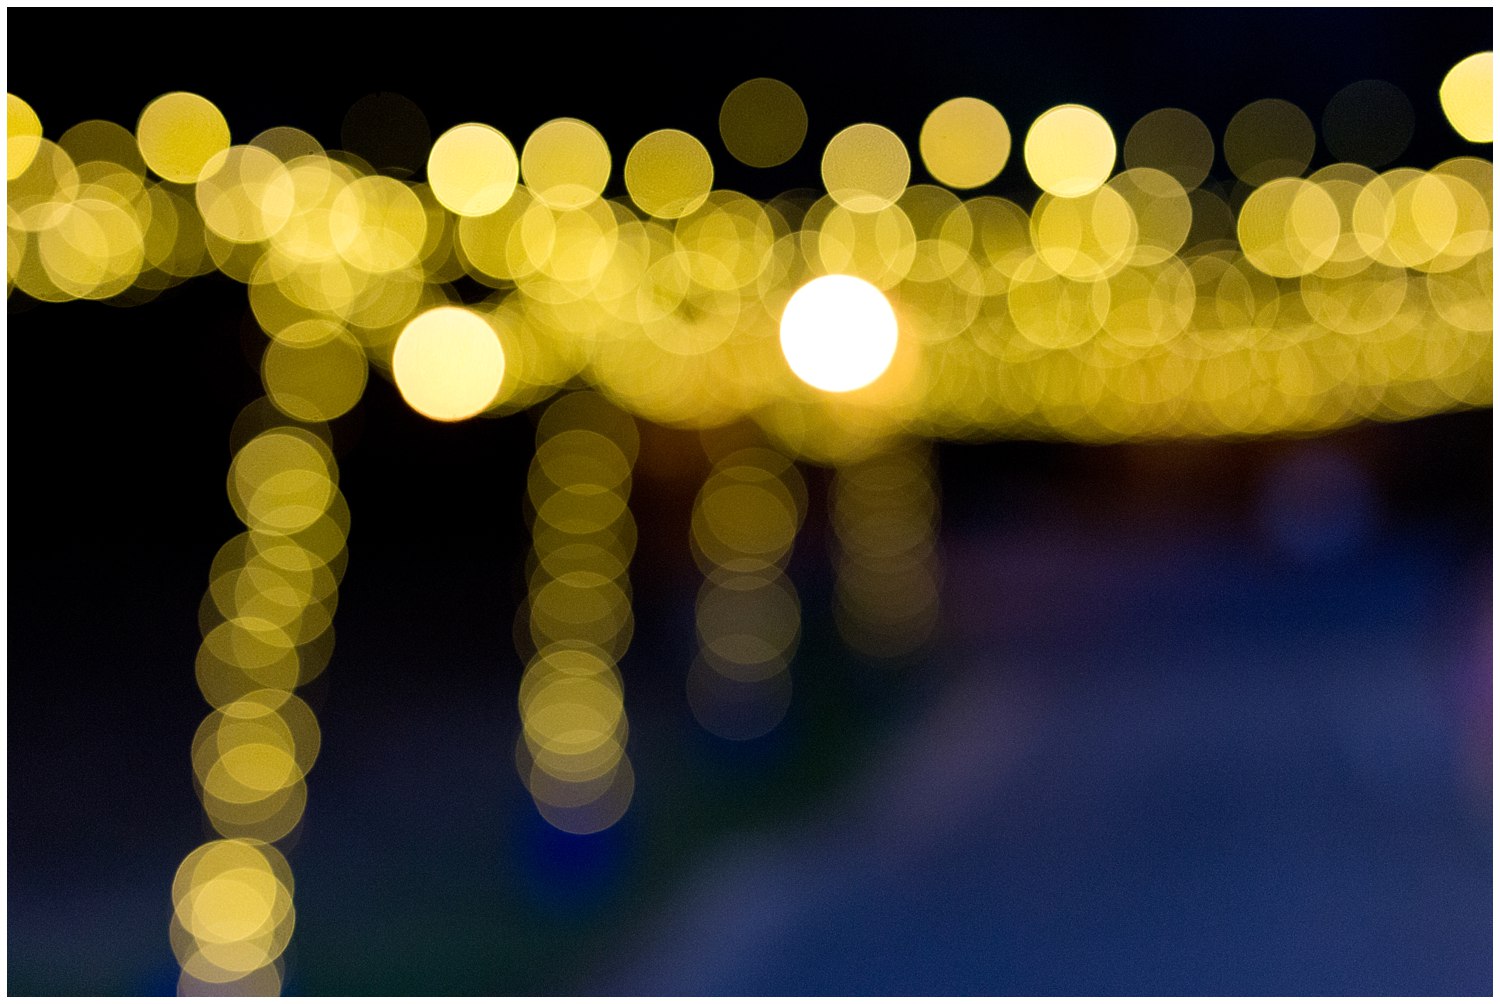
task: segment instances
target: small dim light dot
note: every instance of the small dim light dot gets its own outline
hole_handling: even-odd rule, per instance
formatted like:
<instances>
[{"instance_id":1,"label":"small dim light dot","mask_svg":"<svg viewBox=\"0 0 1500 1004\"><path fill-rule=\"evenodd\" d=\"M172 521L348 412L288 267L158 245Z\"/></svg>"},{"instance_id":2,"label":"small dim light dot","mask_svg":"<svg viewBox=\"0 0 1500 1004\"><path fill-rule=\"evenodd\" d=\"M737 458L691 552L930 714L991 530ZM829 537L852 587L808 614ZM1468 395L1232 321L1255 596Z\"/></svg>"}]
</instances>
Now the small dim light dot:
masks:
<instances>
[{"instance_id":1,"label":"small dim light dot","mask_svg":"<svg viewBox=\"0 0 1500 1004\"><path fill-rule=\"evenodd\" d=\"M736 159L750 167L769 168L786 162L801 149L808 127L808 119L804 104L794 89L781 81L770 78L756 78L738 85L726 98L720 110L719 129L725 146Z\"/></svg>"},{"instance_id":2,"label":"small dim light dot","mask_svg":"<svg viewBox=\"0 0 1500 1004\"><path fill-rule=\"evenodd\" d=\"M1257 187L1278 178L1301 175L1307 168L1315 151L1316 135L1310 119L1297 105L1278 99L1262 99L1251 103L1238 111L1227 125L1223 140L1224 160L1234 174L1247 184Z\"/></svg>"},{"instance_id":3,"label":"small dim light dot","mask_svg":"<svg viewBox=\"0 0 1500 1004\"><path fill-rule=\"evenodd\" d=\"M1123 153L1126 166L1130 168L1153 168L1173 176L1185 190L1194 188L1204 181L1211 168L1215 150L1213 138L1206 125L1193 113L1177 108L1162 108L1147 114L1132 127L1126 138Z\"/></svg>"},{"instance_id":4,"label":"small dim light dot","mask_svg":"<svg viewBox=\"0 0 1500 1004\"><path fill-rule=\"evenodd\" d=\"M1407 147L1415 129L1415 112L1408 97L1397 87L1382 80L1362 80L1346 86L1331 99L1325 109L1322 121L1323 138L1331 153L1341 161L1350 161L1374 167L1381 167L1396 160Z\"/></svg>"},{"instance_id":5,"label":"small dim light dot","mask_svg":"<svg viewBox=\"0 0 1500 1004\"><path fill-rule=\"evenodd\" d=\"M504 351L493 329L482 317L467 308L447 306L430 309L409 322L397 340L392 359L393 374L399 391L411 407L428 418L450 422L470 418L488 407L498 393L505 370Z\"/></svg>"},{"instance_id":6,"label":"small dim light dot","mask_svg":"<svg viewBox=\"0 0 1500 1004\"><path fill-rule=\"evenodd\" d=\"M1477 143L1493 143L1493 52L1481 52L1470 56L1456 64L1445 77L1441 85L1439 95L1444 112L1453 128L1467 141Z\"/></svg>"},{"instance_id":7,"label":"small dim light dot","mask_svg":"<svg viewBox=\"0 0 1500 1004\"><path fill-rule=\"evenodd\" d=\"M781 318L780 334L782 350L791 369L802 380L817 389L834 392L848 392L872 384L889 367L897 346L897 321L889 302L875 286L861 279L845 275L829 275L812 280L792 295Z\"/></svg>"}]
</instances>

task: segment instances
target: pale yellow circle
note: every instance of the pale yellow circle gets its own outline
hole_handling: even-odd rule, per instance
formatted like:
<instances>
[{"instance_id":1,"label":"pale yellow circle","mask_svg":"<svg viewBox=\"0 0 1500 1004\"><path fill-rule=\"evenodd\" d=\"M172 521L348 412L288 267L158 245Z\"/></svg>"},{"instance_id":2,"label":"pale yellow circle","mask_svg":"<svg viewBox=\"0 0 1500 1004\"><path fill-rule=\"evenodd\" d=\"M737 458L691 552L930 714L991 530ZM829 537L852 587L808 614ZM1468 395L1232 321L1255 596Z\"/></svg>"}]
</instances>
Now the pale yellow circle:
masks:
<instances>
[{"instance_id":1,"label":"pale yellow circle","mask_svg":"<svg viewBox=\"0 0 1500 1004\"><path fill-rule=\"evenodd\" d=\"M1445 77L1440 87L1439 96L1445 114L1453 128L1467 141L1477 143L1493 143L1493 53L1486 51L1469 56L1454 66Z\"/></svg>"},{"instance_id":2,"label":"pale yellow circle","mask_svg":"<svg viewBox=\"0 0 1500 1004\"><path fill-rule=\"evenodd\" d=\"M832 138L824 152L821 171L826 190L837 203L854 212L877 212L894 203L904 192L910 177L910 157L900 137L888 128L872 123L862 123L846 128Z\"/></svg>"},{"instance_id":3,"label":"pale yellow circle","mask_svg":"<svg viewBox=\"0 0 1500 1004\"><path fill-rule=\"evenodd\" d=\"M195 201L208 229L218 236L233 243L254 243L268 239L281 230L296 209L294 180L280 160L273 154L259 147L236 146L214 154L202 168L194 193Z\"/></svg>"},{"instance_id":4,"label":"pale yellow circle","mask_svg":"<svg viewBox=\"0 0 1500 1004\"><path fill-rule=\"evenodd\" d=\"M1092 193L1077 199L1040 197L1032 219L1033 243L1042 262L1053 271L1075 280L1090 280L1112 274L1129 262L1139 238L1139 225L1130 203L1113 187L1103 186Z\"/></svg>"},{"instance_id":5,"label":"pale yellow circle","mask_svg":"<svg viewBox=\"0 0 1500 1004\"><path fill-rule=\"evenodd\" d=\"M767 168L782 164L796 154L803 144L808 128L808 117L802 100L789 85L771 78L756 78L738 85L726 98L720 110L719 125L721 137L730 154L742 163L752 167Z\"/></svg>"},{"instance_id":6,"label":"pale yellow circle","mask_svg":"<svg viewBox=\"0 0 1500 1004\"><path fill-rule=\"evenodd\" d=\"M509 140L493 127L480 123L467 123L448 129L433 145L429 154L427 168L428 182L439 203L459 216L482 216L497 211L512 197L519 177L519 165L515 151Z\"/></svg>"},{"instance_id":7,"label":"pale yellow circle","mask_svg":"<svg viewBox=\"0 0 1500 1004\"><path fill-rule=\"evenodd\" d=\"M396 342L392 358L393 377L401 394L412 408L427 417L440 421L457 421L474 416L490 405L498 393L505 370L504 352L496 333L480 315L464 307L446 306L429 309L408 323Z\"/></svg>"},{"instance_id":8,"label":"pale yellow circle","mask_svg":"<svg viewBox=\"0 0 1500 1004\"><path fill-rule=\"evenodd\" d=\"M339 330L334 336L314 345L301 345L278 339L268 346L262 360L262 379L268 395L280 411L294 418L308 422L329 421L347 412L357 403L365 388L368 368L362 347L349 333Z\"/></svg>"},{"instance_id":9,"label":"pale yellow circle","mask_svg":"<svg viewBox=\"0 0 1500 1004\"><path fill-rule=\"evenodd\" d=\"M977 188L992 181L1002 170L1011 152L1012 140L1009 128L1002 114L992 105L978 98L959 96L940 105L926 118L919 137L919 149L923 162L936 180L952 188L967 189Z\"/></svg>"},{"instance_id":10,"label":"pale yellow circle","mask_svg":"<svg viewBox=\"0 0 1500 1004\"><path fill-rule=\"evenodd\" d=\"M336 468L331 466L331 455L325 455L326 445L311 433L294 427L281 426L262 433L247 443L235 455L226 483L229 499L238 517L251 529L286 534L295 533L313 524L328 508L336 492ZM237 638L249 628L239 623L230 634ZM270 647L281 648L278 641ZM236 658L244 660L243 651Z\"/></svg>"},{"instance_id":11,"label":"pale yellow circle","mask_svg":"<svg viewBox=\"0 0 1500 1004\"><path fill-rule=\"evenodd\" d=\"M1098 112L1080 105L1069 104L1055 107L1042 114L1031 126L1024 143L1024 158L1029 174L1043 191L1065 198L1074 198L1089 194L1105 182L1113 169L1116 157L1116 142L1109 124Z\"/></svg>"},{"instance_id":12,"label":"pale yellow circle","mask_svg":"<svg viewBox=\"0 0 1500 1004\"><path fill-rule=\"evenodd\" d=\"M701 142L688 133L673 129L664 129L650 133L638 141L627 156L624 168L625 185L632 199L639 208L653 217L673 219L688 215L704 204L712 187L714 172L710 154Z\"/></svg>"},{"instance_id":13,"label":"pale yellow circle","mask_svg":"<svg viewBox=\"0 0 1500 1004\"><path fill-rule=\"evenodd\" d=\"M780 343L789 367L801 380L820 390L845 393L865 386L879 378L889 366L896 352L898 332L894 310L879 289L862 279L845 275L826 275L813 280L794 293L781 316Z\"/></svg>"},{"instance_id":14,"label":"pale yellow circle","mask_svg":"<svg viewBox=\"0 0 1500 1004\"><path fill-rule=\"evenodd\" d=\"M42 128L39 118L28 103L12 94L7 93L7 129L8 133L7 156L7 180L18 178L31 163L36 154L42 134Z\"/></svg>"},{"instance_id":15,"label":"pale yellow circle","mask_svg":"<svg viewBox=\"0 0 1500 1004\"><path fill-rule=\"evenodd\" d=\"M612 159L606 141L594 127L578 119L560 118L547 122L535 130L524 145L521 156L521 170L528 189L550 208L566 210L582 208L600 196L608 180Z\"/></svg>"},{"instance_id":16,"label":"pale yellow circle","mask_svg":"<svg viewBox=\"0 0 1500 1004\"><path fill-rule=\"evenodd\" d=\"M1237 230L1245 258L1259 270L1271 276L1290 278L1310 273L1328 261L1336 248L1340 232L1340 215L1332 198L1315 183L1298 178L1279 178L1253 191L1240 211Z\"/></svg>"},{"instance_id":17,"label":"pale yellow circle","mask_svg":"<svg viewBox=\"0 0 1500 1004\"><path fill-rule=\"evenodd\" d=\"M143 160L156 174L169 181L186 184L195 182L206 163L230 146L230 131L226 120L217 107L206 98L187 92L172 92L157 98L144 109L137 125L136 136Z\"/></svg>"}]
</instances>

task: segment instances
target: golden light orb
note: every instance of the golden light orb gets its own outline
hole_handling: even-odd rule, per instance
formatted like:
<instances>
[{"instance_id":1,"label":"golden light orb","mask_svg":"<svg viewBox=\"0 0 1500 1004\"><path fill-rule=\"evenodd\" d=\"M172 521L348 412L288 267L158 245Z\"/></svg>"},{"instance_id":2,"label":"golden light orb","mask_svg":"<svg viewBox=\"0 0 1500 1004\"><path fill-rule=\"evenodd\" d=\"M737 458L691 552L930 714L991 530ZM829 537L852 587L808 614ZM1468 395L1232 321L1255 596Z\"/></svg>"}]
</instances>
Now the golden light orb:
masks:
<instances>
[{"instance_id":1,"label":"golden light orb","mask_svg":"<svg viewBox=\"0 0 1500 1004\"><path fill-rule=\"evenodd\" d=\"M1445 114L1453 128L1467 141L1477 143L1493 143L1493 52L1486 51L1474 54L1457 63L1445 77L1440 87L1439 96Z\"/></svg>"},{"instance_id":2,"label":"golden light orb","mask_svg":"<svg viewBox=\"0 0 1500 1004\"><path fill-rule=\"evenodd\" d=\"M854 212L873 213L892 205L904 192L910 179L910 157L900 137L888 128L872 123L860 123L844 129L830 140L823 156L821 171L827 192L840 205Z\"/></svg>"},{"instance_id":3,"label":"golden light orb","mask_svg":"<svg viewBox=\"0 0 1500 1004\"><path fill-rule=\"evenodd\" d=\"M895 314L885 296L874 285L853 276L833 274L816 278L799 289L789 300L780 320L781 349L792 371L806 383L820 390L841 393L865 387L880 377L890 365L896 351L898 332Z\"/></svg>"},{"instance_id":4,"label":"golden light orb","mask_svg":"<svg viewBox=\"0 0 1500 1004\"><path fill-rule=\"evenodd\" d=\"M624 169L624 181L632 199L645 213L658 218L674 219L691 214L707 200L713 181L713 165L708 150L693 136L680 130L662 129L648 134L636 143L627 156Z\"/></svg>"},{"instance_id":5,"label":"golden light orb","mask_svg":"<svg viewBox=\"0 0 1500 1004\"><path fill-rule=\"evenodd\" d=\"M960 97L946 101L931 112L924 123L919 138L919 150L924 164L935 179L951 188L972 189L987 184L1000 173L1008 159L1012 145L1011 133L1003 116L994 106L978 98Z\"/></svg>"},{"instance_id":6,"label":"golden light orb","mask_svg":"<svg viewBox=\"0 0 1500 1004\"><path fill-rule=\"evenodd\" d=\"M444 306L427 310L408 323L397 340L392 356L392 370L397 387L408 404L422 415L440 421L454 422L475 416L491 404L499 391L506 363L503 349L494 330L480 315L464 307Z\"/></svg>"},{"instance_id":7,"label":"golden light orb","mask_svg":"<svg viewBox=\"0 0 1500 1004\"><path fill-rule=\"evenodd\" d=\"M521 169L528 189L545 204L556 210L581 209L600 197L608 181L612 164L611 155L606 140L591 124L574 118L558 118L539 126L525 142L521 155Z\"/></svg>"},{"instance_id":8,"label":"golden light orb","mask_svg":"<svg viewBox=\"0 0 1500 1004\"><path fill-rule=\"evenodd\" d=\"M7 180L13 180L23 174L34 158L39 147L42 134L42 128L39 118L28 103L14 95L7 93Z\"/></svg>"},{"instance_id":9,"label":"golden light orb","mask_svg":"<svg viewBox=\"0 0 1500 1004\"><path fill-rule=\"evenodd\" d=\"M459 216L484 216L501 208L512 197L519 179L519 161L513 146L505 136L493 127L480 123L469 123L450 128L432 145L427 164L428 181L438 202Z\"/></svg>"},{"instance_id":10,"label":"golden light orb","mask_svg":"<svg viewBox=\"0 0 1500 1004\"><path fill-rule=\"evenodd\" d=\"M1032 125L1026 136L1023 153L1028 173L1043 191L1064 198L1074 198L1089 194L1104 184L1113 169L1117 151L1115 138L1109 124L1097 111L1080 105L1068 104L1055 107L1043 113Z\"/></svg>"},{"instance_id":11,"label":"golden light orb","mask_svg":"<svg viewBox=\"0 0 1500 1004\"><path fill-rule=\"evenodd\" d=\"M141 154L148 167L167 181L186 184L193 183L212 158L230 147L230 131L226 120L217 107L206 98L187 92L172 92L157 98L144 109L137 126L136 135Z\"/></svg>"},{"instance_id":12,"label":"golden light orb","mask_svg":"<svg viewBox=\"0 0 1500 1004\"><path fill-rule=\"evenodd\" d=\"M1214 140L1206 125L1194 113L1178 108L1161 108L1147 114L1132 127L1126 137L1123 152L1126 168L1150 168L1159 170L1175 178L1184 189L1191 190L1202 183L1210 171L1215 153Z\"/></svg>"}]
</instances>

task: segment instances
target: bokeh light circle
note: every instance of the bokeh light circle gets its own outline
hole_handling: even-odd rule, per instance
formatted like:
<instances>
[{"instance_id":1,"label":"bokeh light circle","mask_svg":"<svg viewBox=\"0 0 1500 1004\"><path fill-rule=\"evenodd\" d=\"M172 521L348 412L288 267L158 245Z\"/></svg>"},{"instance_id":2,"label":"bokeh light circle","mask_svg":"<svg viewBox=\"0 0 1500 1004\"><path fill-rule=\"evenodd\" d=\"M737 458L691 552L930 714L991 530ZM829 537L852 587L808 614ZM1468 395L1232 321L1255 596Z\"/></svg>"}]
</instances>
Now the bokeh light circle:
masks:
<instances>
[{"instance_id":1,"label":"bokeh light circle","mask_svg":"<svg viewBox=\"0 0 1500 1004\"><path fill-rule=\"evenodd\" d=\"M1136 122L1127 135L1124 146L1124 161L1127 168L1152 168L1170 175L1178 181L1184 189L1191 190L1203 182L1211 169L1215 151L1212 134L1199 117L1188 111L1177 108L1162 108L1149 113Z\"/></svg>"},{"instance_id":2,"label":"bokeh light circle","mask_svg":"<svg viewBox=\"0 0 1500 1004\"><path fill-rule=\"evenodd\" d=\"M1451 125L1467 141L1477 143L1493 143L1493 52L1486 51L1469 56L1455 65L1444 78L1440 87L1439 95L1443 110Z\"/></svg>"},{"instance_id":3,"label":"bokeh light circle","mask_svg":"<svg viewBox=\"0 0 1500 1004\"><path fill-rule=\"evenodd\" d=\"M627 156L624 169L626 188L635 204L650 216L671 219L688 215L704 204L712 187L714 172L709 152L694 136L680 130L664 129L650 133L637 142Z\"/></svg>"},{"instance_id":4,"label":"bokeh light circle","mask_svg":"<svg viewBox=\"0 0 1500 1004\"><path fill-rule=\"evenodd\" d=\"M490 405L499 391L506 364L503 348L492 327L478 314L464 307L446 306L429 309L406 325L396 343L392 358L392 371L399 391L412 408L427 417L440 421L457 421L474 416Z\"/></svg>"},{"instance_id":5,"label":"bokeh light circle","mask_svg":"<svg viewBox=\"0 0 1500 1004\"><path fill-rule=\"evenodd\" d=\"M578 119L560 118L544 123L530 135L521 152L521 171L528 189L549 207L559 210L581 209L600 196L608 180L612 161L607 142L594 127Z\"/></svg>"},{"instance_id":6,"label":"bokeh light circle","mask_svg":"<svg viewBox=\"0 0 1500 1004\"><path fill-rule=\"evenodd\" d=\"M719 131L726 148L733 157L748 166L760 168L774 167L786 162L801 149L808 127L806 108L795 90L781 81L763 77L746 81L732 90L723 103L719 117Z\"/></svg>"},{"instance_id":7,"label":"bokeh light circle","mask_svg":"<svg viewBox=\"0 0 1500 1004\"><path fill-rule=\"evenodd\" d=\"M1235 114L1226 128L1222 145L1225 161L1236 176L1249 185L1258 186L1277 178L1302 175L1310 163L1316 146L1316 135L1309 117L1296 105L1282 99L1263 99L1248 104Z\"/></svg>"},{"instance_id":8,"label":"bokeh light circle","mask_svg":"<svg viewBox=\"0 0 1500 1004\"><path fill-rule=\"evenodd\" d=\"M875 285L848 275L826 275L813 280L794 293L782 314L780 328L781 346L788 365L801 380L818 389L839 393L855 390L874 382L889 366L897 348L897 322L890 304Z\"/></svg>"},{"instance_id":9,"label":"bokeh light circle","mask_svg":"<svg viewBox=\"0 0 1500 1004\"><path fill-rule=\"evenodd\" d=\"M7 179L12 180L23 174L34 158L39 147L42 134L42 128L39 118L28 103L12 94L7 93Z\"/></svg>"},{"instance_id":10,"label":"bokeh light circle","mask_svg":"<svg viewBox=\"0 0 1500 1004\"><path fill-rule=\"evenodd\" d=\"M1023 154L1027 169L1035 183L1044 191L1063 198L1076 198L1089 194L1104 184L1113 169L1117 151L1114 135L1107 121L1097 112L1082 105L1068 104L1055 107L1043 113L1032 125L1026 136Z\"/></svg>"},{"instance_id":11,"label":"bokeh light circle","mask_svg":"<svg viewBox=\"0 0 1500 1004\"><path fill-rule=\"evenodd\" d=\"M519 176L519 162L512 144L502 133L492 127L479 123L469 123L450 128L433 145L428 157L427 176L434 196L443 206L459 216L484 216L499 209L513 196Z\"/></svg>"},{"instance_id":12,"label":"bokeh light circle","mask_svg":"<svg viewBox=\"0 0 1500 1004\"><path fill-rule=\"evenodd\" d=\"M952 188L971 189L987 184L1000 173L1009 157L1012 143L1010 130L1002 114L988 102L972 97L960 97L946 101L931 112L924 123L919 138L919 149L923 162L936 180Z\"/></svg>"},{"instance_id":13,"label":"bokeh light circle","mask_svg":"<svg viewBox=\"0 0 1500 1004\"><path fill-rule=\"evenodd\" d=\"M230 146L230 131L224 116L212 102L201 96L186 92L172 92L156 98L143 111L137 126L136 135L142 157L152 170L167 181L186 184L195 182L206 163Z\"/></svg>"},{"instance_id":14,"label":"bokeh light circle","mask_svg":"<svg viewBox=\"0 0 1500 1004\"><path fill-rule=\"evenodd\" d=\"M1363 164L1373 168L1382 167L1394 161L1404 152L1412 137L1415 127L1415 112L1408 97L1394 85L1382 80L1363 80L1348 85L1335 94L1326 107L1322 119L1322 136L1329 150L1338 160Z\"/></svg>"},{"instance_id":15,"label":"bokeh light circle","mask_svg":"<svg viewBox=\"0 0 1500 1004\"><path fill-rule=\"evenodd\" d=\"M871 213L884 209L900 198L910 179L910 157L899 136L886 127L871 123L860 123L844 129L830 140L822 159L822 175L826 189L835 202L854 212Z\"/></svg>"}]
</instances>

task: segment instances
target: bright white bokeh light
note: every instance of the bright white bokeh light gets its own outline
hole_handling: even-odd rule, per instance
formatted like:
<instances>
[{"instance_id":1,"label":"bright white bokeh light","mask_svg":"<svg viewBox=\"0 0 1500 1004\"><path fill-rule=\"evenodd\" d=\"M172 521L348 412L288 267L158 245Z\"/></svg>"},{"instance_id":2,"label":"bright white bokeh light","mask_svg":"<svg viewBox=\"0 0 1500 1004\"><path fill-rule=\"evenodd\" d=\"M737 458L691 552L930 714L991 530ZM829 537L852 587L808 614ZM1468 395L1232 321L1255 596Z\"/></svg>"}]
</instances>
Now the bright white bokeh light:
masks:
<instances>
[{"instance_id":1,"label":"bright white bokeh light","mask_svg":"<svg viewBox=\"0 0 1500 1004\"><path fill-rule=\"evenodd\" d=\"M398 390L412 408L430 419L447 422L459 421L476 415L493 403L501 387L505 368L504 351L493 329L478 313L461 306L443 306L429 309L408 323L397 340L392 357L392 371Z\"/></svg>"},{"instance_id":2,"label":"bright white bokeh light","mask_svg":"<svg viewBox=\"0 0 1500 1004\"><path fill-rule=\"evenodd\" d=\"M880 290L862 279L846 275L826 275L808 282L792 296L782 315L780 329L782 351L791 369L800 379L818 389L833 392L849 392L868 385L881 376L891 364L897 345L897 321L892 307Z\"/></svg>"}]
</instances>

